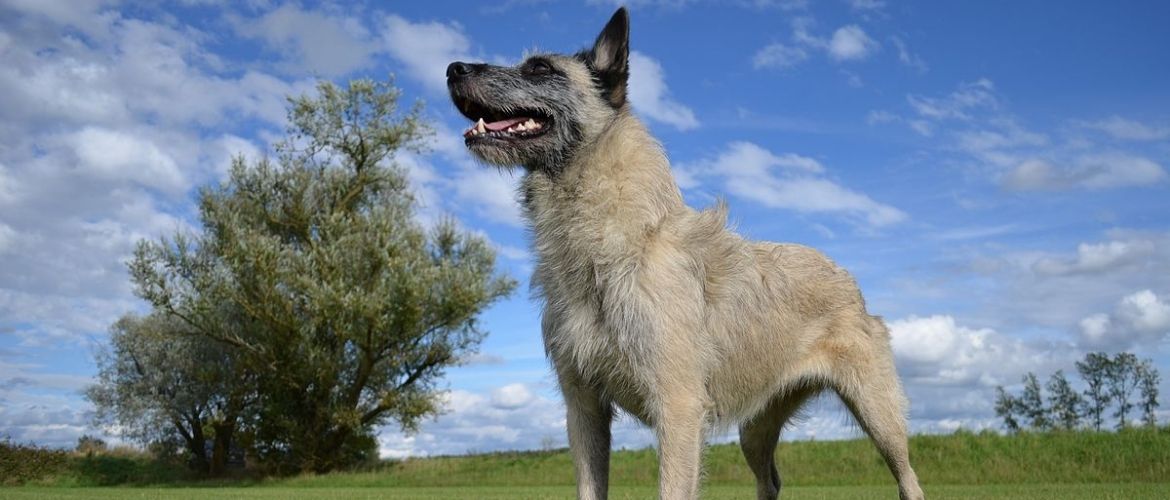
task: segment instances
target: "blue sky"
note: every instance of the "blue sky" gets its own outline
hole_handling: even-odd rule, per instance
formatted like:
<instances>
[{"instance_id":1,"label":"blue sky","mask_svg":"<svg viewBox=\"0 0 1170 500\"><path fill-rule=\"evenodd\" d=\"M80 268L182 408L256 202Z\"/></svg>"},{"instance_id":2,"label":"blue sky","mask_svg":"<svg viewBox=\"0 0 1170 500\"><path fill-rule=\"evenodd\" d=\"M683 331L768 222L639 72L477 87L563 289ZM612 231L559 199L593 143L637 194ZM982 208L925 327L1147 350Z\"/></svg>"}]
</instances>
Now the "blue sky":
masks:
<instances>
[{"instance_id":1,"label":"blue sky","mask_svg":"<svg viewBox=\"0 0 1170 500\"><path fill-rule=\"evenodd\" d=\"M631 101L666 147L687 200L696 207L727 200L735 227L749 237L816 246L856 274L873 311L890 322L898 365L910 397L912 429L923 433L995 426L991 400L996 384L1013 385L1029 369L1045 376L1093 350L1133 350L1154 360L1170 380L1170 180L1169 3L1151 2L972 2L696 0L628 2L632 16ZM419 216L425 222L450 213L497 245L501 267L526 285L532 259L512 191L517 178L472 162L458 133L467 125L446 100L443 71L452 59L515 63L527 50L572 51L587 47L612 12L616 2L505 1L501 2L290 3L199 0L160 2L0 0L0 278L0 437L70 447L89 428L88 405L79 395L96 370L91 356L118 315L145 308L132 294L123 265L136 241L193 227L192 193L198 186L222 179L231 154L261 155L284 130L284 96L310 91L316 78L395 77L407 100L423 100L436 132L428 154L398 156L421 200ZM540 347L536 306L523 290L484 314L490 334L477 357L448 373L448 413L408 437L389 427L380 434L383 455L400 456L564 445L562 409ZM859 435L836 403L826 400L786 438L839 438ZM652 438L627 418L616 425L615 446L641 447Z\"/></svg>"}]
</instances>

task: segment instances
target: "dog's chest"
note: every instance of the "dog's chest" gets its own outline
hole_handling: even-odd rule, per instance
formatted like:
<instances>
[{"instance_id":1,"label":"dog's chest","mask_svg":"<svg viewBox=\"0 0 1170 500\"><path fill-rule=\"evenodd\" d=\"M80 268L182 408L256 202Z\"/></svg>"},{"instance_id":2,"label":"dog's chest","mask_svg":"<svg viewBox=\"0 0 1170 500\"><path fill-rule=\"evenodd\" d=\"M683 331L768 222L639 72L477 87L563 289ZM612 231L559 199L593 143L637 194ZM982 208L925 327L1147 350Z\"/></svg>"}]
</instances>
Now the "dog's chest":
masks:
<instances>
[{"instance_id":1,"label":"dog's chest","mask_svg":"<svg viewBox=\"0 0 1170 500\"><path fill-rule=\"evenodd\" d=\"M614 213L567 197L559 199L538 199L529 201L529 217L533 224L537 262L533 281L545 300L544 323L544 340L547 353L559 370L569 370L603 391L633 414L641 416L642 402L649 391L648 373L653 362L657 329L651 321L650 307L639 285L638 252L625 242L624 225L630 221L614 220L606 215Z\"/></svg>"},{"instance_id":2,"label":"dog's chest","mask_svg":"<svg viewBox=\"0 0 1170 500\"><path fill-rule=\"evenodd\" d=\"M654 393L653 375L657 361L656 330L650 326L638 326L641 321L635 313L621 319L621 312L607 311L606 302L616 300L602 287L588 286L572 289L563 282L547 288L543 321L544 325L543 333L546 352L560 374L571 373L572 377L600 391L606 399L612 400L632 415L648 423L651 417L646 410L646 403Z\"/></svg>"},{"instance_id":3,"label":"dog's chest","mask_svg":"<svg viewBox=\"0 0 1170 500\"><path fill-rule=\"evenodd\" d=\"M556 250L541 252L533 279L545 299L546 345L555 362L569 362L582 367L582 371L591 371L597 368L622 371L646 355L656 329L647 319L648 315L638 290L635 265L623 262L621 258L591 254L578 248L579 243L561 243Z\"/></svg>"}]
</instances>

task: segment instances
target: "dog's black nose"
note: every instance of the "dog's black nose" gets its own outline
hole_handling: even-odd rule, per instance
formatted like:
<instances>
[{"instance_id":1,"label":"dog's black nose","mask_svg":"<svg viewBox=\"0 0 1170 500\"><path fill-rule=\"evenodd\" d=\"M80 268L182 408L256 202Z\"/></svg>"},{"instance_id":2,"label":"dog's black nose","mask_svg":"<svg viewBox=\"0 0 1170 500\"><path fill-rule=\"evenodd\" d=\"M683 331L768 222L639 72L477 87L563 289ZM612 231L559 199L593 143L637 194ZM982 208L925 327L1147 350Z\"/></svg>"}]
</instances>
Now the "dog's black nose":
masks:
<instances>
[{"instance_id":1,"label":"dog's black nose","mask_svg":"<svg viewBox=\"0 0 1170 500\"><path fill-rule=\"evenodd\" d=\"M453 62L447 67L446 75L448 79L463 77L472 73L474 69L474 65L468 64L461 62Z\"/></svg>"}]
</instances>

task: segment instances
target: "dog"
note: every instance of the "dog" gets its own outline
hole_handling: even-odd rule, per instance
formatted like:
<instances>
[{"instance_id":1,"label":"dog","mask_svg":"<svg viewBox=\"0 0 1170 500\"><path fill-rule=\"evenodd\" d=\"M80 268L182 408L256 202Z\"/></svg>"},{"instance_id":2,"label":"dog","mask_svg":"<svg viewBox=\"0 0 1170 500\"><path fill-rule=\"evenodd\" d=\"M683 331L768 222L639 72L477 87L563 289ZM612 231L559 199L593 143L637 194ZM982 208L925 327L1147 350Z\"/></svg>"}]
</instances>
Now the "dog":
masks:
<instances>
[{"instance_id":1,"label":"dog","mask_svg":"<svg viewBox=\"0 0 1170 500\"><path fill-rule=\"evenodd\" d=\"M632 112L628 101L629 15L620 7L589 49L572 55L534 53L514 67L454 62L446 70L448 88L455 107L474 124L463 133L471 154L487 164L524 169L518 195L531 231L536 262L531 285L542 302L542 338L565 400L569 441L580 499L607 498L612 419L619 408L654 429L659 445L659 494L666 499L697 498L704 438L712 431L739 425L741 449L756 479L759 499L776 499L781 485L773 457L781 429L810 398L828 389L839 395L886 461L905 500L925 498L909 461L906 422L907 402L896 374L888 330L880 318L869 315L854 279L819 252L800 245L747 241L727 228L724 204L699 212L685 205L662 148Z\"/></svg>"}]
</instances>

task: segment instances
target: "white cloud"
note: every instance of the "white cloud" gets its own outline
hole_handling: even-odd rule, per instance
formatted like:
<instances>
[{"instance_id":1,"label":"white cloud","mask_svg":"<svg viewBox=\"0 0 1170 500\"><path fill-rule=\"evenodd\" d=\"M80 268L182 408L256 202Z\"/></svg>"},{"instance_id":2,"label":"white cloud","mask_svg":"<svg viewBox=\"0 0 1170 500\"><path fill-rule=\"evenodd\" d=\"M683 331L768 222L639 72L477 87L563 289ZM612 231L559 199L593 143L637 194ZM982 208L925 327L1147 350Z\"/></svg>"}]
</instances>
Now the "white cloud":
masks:
<instances>
[{"instance_id":1,"label":"white cloud","mask_svg":"<svg viewBox=\"0 0 1170 500\"><path fill-rule=\"evenodd\" d=\"M1135 141L1156 141L1170 138L1170 127L1157 127L1116 116L1098 121L1085 121L1077 122L1081 127L1103 132L1116 139Z\"/></svg>"},{"instance_id":2,"label":"white cloud","mask_svg":"<svg viewBox=\"0 0 1170 500\"><path fill-rule=\"evenodd\" d=\"M514 227L525 227L516 197L520 177L510 172L504 172L494 169L472 166L472 168L464 168L454 181L454 192L462 202L470 205L471 211L488 220Z\"/></svg>"},{"instance_id":3,"label":"white cloud","mask_svg":"<svg viewBox=\"0 0 1170 500\"><path fill-rule=\"evenodd\" d=\"M522 407L532 402L535 396L524 384L514 383L493 390L491 396L491 404L497 408L504 409L514 409Z\"/></svg>"},{"instance_id":4,"label":"white cloud","mask_svg":"<svg viewBox=\"0 0 1170 500\"><path fill-rule=\"evenodd\" d=\"M1013 121L1000 119L988 124L986 128L978 128L961 131L953 134L956 142L957 148L968 153L982 161L1001 167L1011 166L1019 162L1020 151L1030 148L1037 148L1048 144L1050 140L1047 136L1024 129Z\"/></svg>"},{"instance_id":5,"label":"white cloud","mask_svg":"<svg viewBox=\"0 0 1170 500\"><path fill-rule=\"evenodd\" d=\"M771 207L814 213L837 213L860 217L871 226L886 226L906 220L906 214L898 209L875 201L863 194L855 192L824 178L825 168L814 159L790 153L777 155L751 142L733 142L715 158L692 164L676 165L676 171L682 171L684 179L694 180L700 177L718 177L723 179L725 188L734 195Z\"/></svg>"},{"instance_id":6,"label":"white cloud","mask_svg":"<svg viewBox=\"0 0 1170 500\"><path fill-rule=\"evenodd\" d=\"M977 307L984 312L980 319L988 324L1009 325L1034 325L1053 330L1072 332L1080 329L1080 323L1089 313L1112 310L1118 298L1143 289L1158 290L1156 277L1170 275L1170 233L1159 231L1144 231L1116 229L1107 232L1103 241L1081 243L1065 251L1025 251L1007 252L998 247L987 256L976 256L971 259L970 268L978 274L977 280L987 293Z\"/></svg>"},{"instance_id":7,"label":"white cloud","mask_svg":"<svg viewBox=\"0 0 1170 500\"><path fill-rule=\"evenodd\" d=\"M883 9L886 5L884 1L878 0L849 0L849 4L852 9L858 11L877 11Z\"/></svg>"},{"instance_id":8,"label":"white cloud","mask_svg":"<svg viewBox=\"0 0 1170 500\"><path fill-rule=\"evenodd\" d=\"M1097 348L1111 347L1121 349L1128 349L1140 344L1158 343L1170 333L1170 304L1162 297L1148 289L1135 292L1122 298L1111 313L1097 313L1084 318L1080 323L1081 340L1090 347Z\"/></svg>"},{"instance_id":9,"label":"white cloud","mask_svg":"<svg viewBox=\"0 0 1170 500\"><path fill-rule=\"evenodd\" d=\"M297 71L316 73L328 77L343 75L368 65L375 46L368 31L360 20L352 17L332 16L322 12L305 10L294 4L285 4L253 20L236 20L237 30L244 35L262 39L267 46L282 53L285 59L285 65Z\"/></svg>"},{"instance_id":10,"label":"white cloud","mask_svg":"<svg viewBox=\"0 0 1170 500\"><path fill-rule=\"evenodd\" d=\"M803 10L807 8L809 4L809 0L740 0L741 4L757 8L777 8L784 11L790 11Z\"/></svg>"},{"instance_id":11,"label":"white cloud","mask_svg":"<svg viewBox=\"0 0 1170 500\"><path fill-rule=\"evenodd\" d=\"M176 162L173 158L150 141L126 132L98 127L85 127L67 139L79 159L81 168L99 177L111 180L129 180L142 185L172 191L181 191L185 186L185 182Z\"/></svg>"},{"instance_id":12,"label":"white cloud","mask_svg":"<svg viewBox=\"0 0 1170 500\"><path fill-rule=\"evenodd\" d=\"M0 268L0 333L14 337L19 348L83 349L120 315L143 306L132 295L124 264L139 239L159 237L187 227L191 213L189 187L223 177L230 155L240 150L253 154L259 149L230 131L239 127L251 133L284 123L286 96L308 88L306 81L290 82L256 71L224 70L224 64L204 48L210 37L191 27L170 21L156 22L110 13L79 21L46 2L34 2L45 9L26 11L4 26L4 63L0 68L0 221L15 237ZM103 11L100 3L78 2L69 6L82 14ZM29 5L8 3L0 10L23 9ZM75 29L85 31L85 37L62 35Z\"/></svg>"},{"instance_id":13,"label":"white cloud","mask_svg":"<svg viewBox=\"0 0 1170 500\"><path fill-rule=\"evenodd\" d=\"M14 229L0 221L0 255L4 254L10 250L15 248L18 242L18 235Z\"/></svg>"},{"instance_id":14,"label":"white cloud","mask_svg":"<svg viewBox=\"0 0 1170 500\"><path fill-rule=\"evenodd\" d=\"M811 29L815 26L815 21L812 17L804 16L792 18L791 23L792 33L791 38L794 43L808 48L825 50L828 46L828 42L823 38L812 34Z\"/></svg>"},{"instance_id":15,"label":"white cloud","mask_svg":"<svg viewBox=\"0 0 1170 500\"><path fill-rule=\"evenodd\" d=\"M445 124L436 117L430 120L436 131L427 145L438 157L400 151L394 159L404 170L417 202L417 216L423 225L430 225L448 214L459 213L480 220L517 228L525 227L516 195L520 176L517 172L492 166L486 166L472 159L464 144L461 133ZM443 171L434 163L439 157L454 168ZM522 252L505 249L500 253L509 258Z\"/></svg>"},{"instance_id":16,"label":"white cloud","mask_svg":"<svg viewBox=\"0 0 1170 500\"><path fill-rule=\"evenodd\" d=\"M1055 275L1082 273L1096 273L1112 271L1121 266L1129 265L1140 261L1154 252L1156 247L1152 241L1144 240L1131 240L1129 241L1110 241L1098 244L1082 243L1078 245L1077 254L1074 258L1049 257L1042 257L1033 263L1033 268L1037 273Z\"/></svg>"},{"instance_id":17,"label":"white cloud","mask_svg":"<svg viewBox=\"0 0 1170 500\"><path fill-rule=\"evenodd\" d=\"M1047 161L1040 159L1028 159L1006 173L1001 180L1002 185L1008 189L1020 191L1054 191L1076 189L1096 190L1125 187L1154 185L1163 182L1167 176L1165 170L1158 164L1148 159L1124 153L1090 154L1074 159L1071 167L1058 167Z\"/></svg>"},{"instance_id":18,"label":"white cloud","mask_svg":"<svg viewBox=\"0 0 1170 500\"><path fill-rule=\"evenodd\" d=\"M989 328L974 328L962 325L951 315L912 316L888 322L891 335L891 342L900 377L910 402L911 430L915 432L950 432L959 427L975 430L996 427L998 423L991 408L997 385L1009 386L1017 384L1023 375L1029 371L1044 374L1070 366L1079 354L1068 344L1045 342L1028 342Z\"/></svg>"},{"instance_id":19,"label":"white cloud","mask_svg":"<svg viewBox=\"0 0 1170 500\"><path fill-rule=\"evenodd\" d=\"M495 247L497 254L511 260L519 261L523 262L532 259L532 256L527 249L509 245L497 244Z\"/></svg>"},{"instance_id":20,"label":"white cloud","mask_svg":"<svg viewBox=\"0 0 1170 500\"><path fill-rule=\"evenodd\" d=\"M823 51L832 59L839 62L863 60L880 48L880 44L871 38L858 25L847 25L836 30L828 40L811 33L814 22L811 18L799 17L792 20L792 28L791 43L773 42L756 51L752 59L753 65L756 69L772 68L785 69L798 65L808 59L812 51Z\"/></svg>"},{"instance_id":21,"label":"white cloud","mask_svg":"<svg viewBox=\"0 0 1170 500\"><path fill-rule=\"evenodd\" d=\"M27 42L22 37L5 52L6 64L0 67L0 94L6 97L0 117L20 122L23 127L64 127L98 124L114 127L128 125L148 116L155 126L189 125L193 121L201 125L221 124L228 118L241 119L258 118L269 124L283 123L285 115L285 96L299 93L312 87L306 80L290 83L256 71L245 71L238 76L218 76L214 71L216 57L201 48L200 43L207 36L188 27L175 28L139 20L118 18L108 21L100 38L92 45L71 42L68 36L48 43L31 37ZM53 30L59 27L33 25L30 30Z\"/></svg>"},{"instance_id":22,"label":"white cloud","mask_svg":"<svg viewBox=\"0 0 1170 500\"><path fill-rule=\"evenodd\" d=\"M845 70L841 70L842 75L846 76L848 85L855 88L860 88L864 86L864 82L862 78L858 74Z\"/></svg>"},{"instance_id":23,"label":"white cloud","mask_svg":"<svg viewBox=\"0 0 1170 500\"><path fill-rule=\"evenodd\" d=\"M927 235L928 238L943 241L981 240L997 236L1018 232L1020 228L1017 224L1002 224L1004 225L965 227L955 227L935 233Z\"/></svg>"},{"instance_id":24,"label":"white cloud","mask_svg":"<svg viewBox=\"0 0 1170 500\"><path fill-rule=\"evenodd\" d=\"M43 365L35 363L0 363L0 436L19 442L33 442L42 446L65 448L74 446L78 437L88 430L89 404L80 404L72 397L94 381L88 376L50 372L46 372Z\"/></svg>"},{"instance_id":25,"label":"white cloud","mask_svg":"<svg viewBox=\"0 0 1170 500\"><path fill-rule=\"evenodd\" d=\"M941 120L955 119L966 120L971 118L970 112L974 110L994 108L998 106L998 101L994 94L994 83L984 78L975 81L960 84L958 89L945 97L937 98L917 96L912 94L907 96L907 100L914 111L923 118L936 121Z\"/></svg>"},{"instance_id":26,"label":"white cloud","mask_svg":"<svg viewBox=\"0 0 1170 500\"><path fill-rule=\"evenodd\" d=\"M855 25L848 25L835 31L830 40L827 49L830 56L835 60L844 61L862 60L879 49L879 44L871 38L859 27Z\"/></svg>"},{"instance_id":27,"label":"white cloud","mask_svg":"<svg viewBox=\"0 0 1170 500\"><path fill-rule=\"evenodd\" d=\"M894 122L901 120L901 117L893 113L883 110L871 110L866 117L866 121L869 125Z\"/></svg>"},{"instance_id":28,"label":"white cloud","mask_svg":"<svg viewBox=\"0 0 1170 500\"><path fill-rule=\"evenodd\" d=\"M1054 350L1049 346L1032 345L986 328L975 329L959 325L953 317L948 315L934 315L926 317L913 316L889 322L892 347L900 368L910 384L994 387L998 385L1013 384L1026 372L1053 362Z\"/></svg>"},{"instance_id":29,"label":"white cloud","mask_svg":"<svg viewBox=\"0 0 1170 500\"><path fill-rule=\"evenodd\" d=\"M1022 192L1114 189L1158 185L1166 180L1167 174L1162 165L1138 153L1113 149L1105 150L1089 139L1076 134L1069 138L1067 131L1058 131L1057 138L1025 128L1001 103L990 80L980 79L973 82L961 83L955 91L940 97L907 95L907 102L916 117L912 119L890 114L871 114L870 121L902 121L923 136L943 135L945 150L962 153L959 163L975 162L972 168L1004 189ZM1100 130L1115 137L1148 138L1156 133L1154 129L1135 122L1116 119L1100 123L1081 123L1082 128Z\"/></svg>"},{"instance_id":30,"label":"white cloud","mask_svg":"<svg viewBox=\"0 0 1170 500\"><path fill-rule=\"evenodd\" d=\"M0 206L15 203L18 198L18 193L20 189L17 180L8 173L9 169L2 163L0 163Z\"/></svg>"},{"instance_id":31,"label":"white cloud","mask_svg":"<svg viewBox=\"0 0 1170 500\"><path fill-rule=\"evenodd\" d=\"M414 198L416 211L415 216L423 226L431 227L445 216L444 208L442 204L443 198L439 190L441 186L445 181L436 167L424 156L408 152L400 152L394 156L394 162L403 170Z\"/></svg>"},{"instance_id":32,"label":"white cloud","mask_svg":"<svg viewBox=\"0 0 1170 500\"><path fill-rule=\"evenodd\" d=\"M666 84L664 71L657 61L637 51L632 51L630 57L629 99L634 110L650 119L670 125L680 130L689 130L699 127L699 122L691 109L673 99Z\"/></svg>"},{"instance_id":33,"label":"white cloud","mask_svg":"<svg viewBox=\"0 0 1170 500\"><path fill-rule=\"evenodd\" d=\"M908 120L907 123L912 130L924 136L929 137L933 135L934 131L934 126L929 122L925 120Z\"/></svg>"},{"instance_id":34,"label":"white cloud","mask_svg":"<svg viewBox=\"0 0 1170 500\"><path fill-rule=\"evenodd\" d=\"M116 4L118 0L75 0L68 2L58 2L38 0L6 0L0 9L12 9L22 14L46 19L56 24L77 28L89 35L102 35L104 26L110 19L117 17L116 13L104 10L110 6Z\"/></svg>"},{"instance_id":35,"label":"white cloud","mask_svg":"<svg viewBox=\"0 0 1170 500\"><path fill-rule=\"evenodd\" d=\"M254 162L262 158L265 153L256 144L249 140L232 134L224 134L217 139L212 140L207 153L207 164L214 171L216 179L226 179L234 157L241 156L248 162Z\"/></svg>"},{"instance_id":36,"label":"white cloud","mask_svg":"<svg viewBox=\"0 0 1170 500\"><path fill-rule=\"evenodd\" d=\"M898 52L899 61L904 65L914 69L921 73L928 71L928 66L924 60L919 56L911 52L905 42L900 37L891 37L891 41L895 46Z\"/></svg>"},{"instance_id":37,"label":"white cloud","mask_svg":"<svg viewBox=\"0 0 1170 500\"><path fill-rule=\"evenodd\" d=\"M379 438L381 456L391 458L511 450L539 449L544 441L552 441L557 448L566 446L563 405L559 401L537 394L522 384L511 384L490 390L488 395L462 390L452 390L444 395L445 413L434 420L422 424L419 433L409 436L393 428L383 429Z\"/></svg>"},{"instance_id":38,"label":"white cloud","mask_svg":"<svg viewBox=\"0 0 1170 500\"><path fill-rule=\"evenodd\" d=\"M808 54L805 49L797 46L787 45L780 43L772 43L760 49L753 57L753 65L756 69L769 68L778 68L782 69L794 66L804 61L808 58Z\"/></svg>"},{"instance_id":39,"label":"white cloud","mask_svg":"<svg viewBox=\"0 0 1170 500\"><path fill-rule=\"evenodd\" d=\"M471 43L458 25L438 22L425 22L415 23L396 15L386 15L382 22L382 40L385 50L405 65L408 75L420 81L431 91L437 94L446 93L446 67L455 60L465 61L474 60L469 54Z\"/></svg>"}]
</instances>

